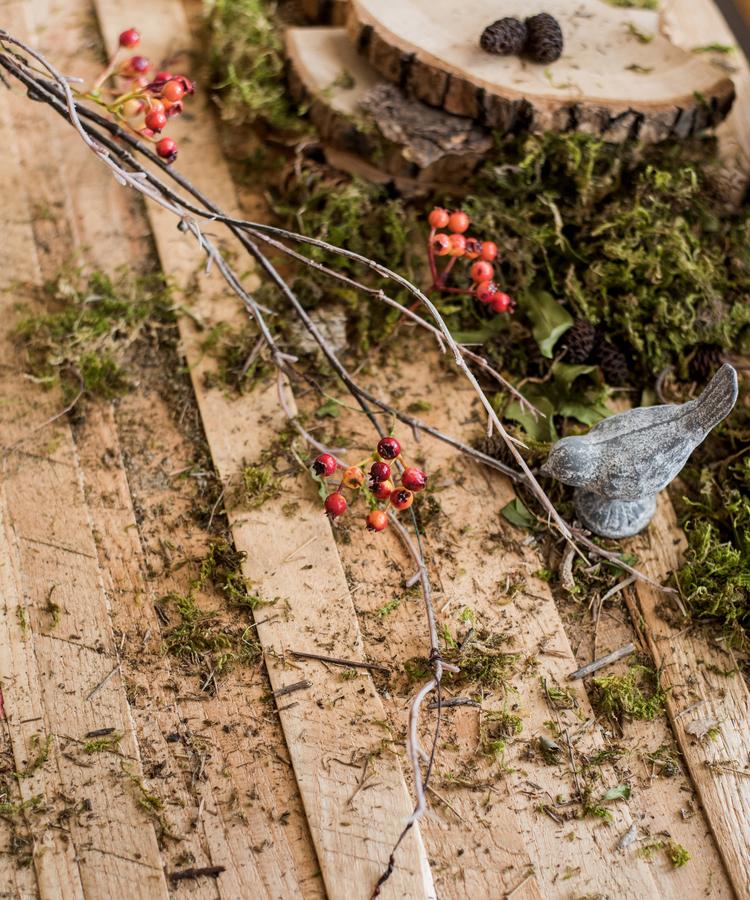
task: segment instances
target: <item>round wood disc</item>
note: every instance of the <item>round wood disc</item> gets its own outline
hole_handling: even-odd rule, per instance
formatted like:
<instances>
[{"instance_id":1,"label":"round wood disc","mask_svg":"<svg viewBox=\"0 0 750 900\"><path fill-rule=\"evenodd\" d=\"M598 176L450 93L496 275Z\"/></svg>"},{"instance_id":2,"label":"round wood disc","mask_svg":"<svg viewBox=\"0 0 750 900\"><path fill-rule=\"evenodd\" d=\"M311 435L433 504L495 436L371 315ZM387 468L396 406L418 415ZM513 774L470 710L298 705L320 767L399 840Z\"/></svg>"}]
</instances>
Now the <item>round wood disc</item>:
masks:
<instances>
[{"instance_id":1,"label":"round wood disc","mask_svg":"<svg viewBox=\"0 0 750 900\"><path fill-rule=\"evenodd\" d=\"M658 33L658 16L650 11L614 8L602 0L545 0L541 8L530 6L527 0L476 0L468 6L452 0L399 0L398 4L379 0L352 0L348 22L350 38L380 73L418 99L459 115L468 116L500 132L525 130L589 131L614 141L636 138L655 142L671 136L687 136L721 120L728 113L735 95L732 80L697 56L675 46ZM502 15L523 18L543 10L555 16L561 25L565 45L561 59L547 66L514 56L503 57L487 53L479 47L479 38L484 28Z\"/></svg>"}]
</instances>

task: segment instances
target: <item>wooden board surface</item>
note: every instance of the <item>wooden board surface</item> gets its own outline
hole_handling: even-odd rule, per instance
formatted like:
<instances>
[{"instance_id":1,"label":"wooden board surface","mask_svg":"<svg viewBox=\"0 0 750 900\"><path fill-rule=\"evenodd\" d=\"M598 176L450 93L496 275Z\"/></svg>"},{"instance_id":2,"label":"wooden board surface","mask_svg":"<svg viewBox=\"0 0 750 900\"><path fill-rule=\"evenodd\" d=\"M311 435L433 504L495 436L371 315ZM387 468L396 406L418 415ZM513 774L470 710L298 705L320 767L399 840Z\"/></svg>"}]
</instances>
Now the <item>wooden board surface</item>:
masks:
<instances>
[{"instance_id":1,"label":"wooden board surface","mask_svg":"<svg viewBox=\"0 0 750 900\"><path fill-rule=\"evenodd\" d=\"M737 98L729 115L717 128L720 152L723 165L720 182L723 193L734 203L739 203L746 196L750 175L750 67L735 38L714 2L710 0L665 0L660 11L660 28L669 39L686 50L693 52L712 46L729 48L730 52L705 52L701 54L719 68L728 69L735 84Z\"/></svg>"},{"instance_id":2,"label":"wooden board surface","mask_svg":"<svg viewBox=\"0 0 750 900\"><path fill-rule=\"evenodd\" d=\"M656 15L648 11L615 8L598 0L582 0L574 5L565 0L550 0L543 9L559 19L566 42L562 59L546 67L515 58L494 56L480 50L477 43L483 27L498 18L499 10L493 0L482 0L472 5L471 14L452 0L406 0L398 4L386 4L376 0L353 0L347 24L352 41L383 76L402 86L419 99L460 115L467 115L501 132L517 130L589 130L615 142L634 136L646 141L660 141L671 135L688 135L727 115L733 95L732 81L697 57L671 44L658 34ZM524 18L530 10L519 0L503 5L502 15Z\"/></svg>"},{"instance_id":3,"label":"wooden board surface","mask_svg":"<svg viewBox=\"0 0 750 900\"><path fill-rule=\"evenodd\" d=\"M290 85L296 99L310 106L311 119L322 139L341 151L363 157L384 173L435 185L460 184L468 178L493 146L491 135L468 119L448 114L406 97L397 87L385 82L349 42L343 28L289 28L285 35L286 51L290 66Z\"/></svg>"},{"instance_id":4,"label":"wooden board surface","mask_svg":"<svg viewBox=\"0 0 750 900\"><path fill-rule=\"evenodd\" d=\"M690 897L709 889L719 898L730 893L700 811L684 822L679 814L686 786L662 781L654 793L647 779L634 794L628 806L614 807L615 825L607 827L592 819L558 824L538 811L539 804L573 787L574 776L566 760L551 768L527 757L552 714L539 687L539 674L561 681L577 664L545 584L533 578L542 563L535 546L517 547L518 535L498 518L497 511L511 495L507 484L457 463L450 453L429 447L430 464L452 473L439 495L452 529L430 541L430 553L448 553L440 561L439 601L442 621L455 635L466 625L461 617L467 598L482 623L508 631L513 637L511 649L540 666L514 674L512 702L517 703L524 723L523 739L511 742L504 762L516 770L505 777L478 756L479 729L484 713L504 708L508 697L487 697L486 711L456 710L447 714L446 742L435 787L451 806L432 796L433 809L422 829L440 897L496 897L499 889L517 898L582 896L594 892L627 897ZM280 873L292 880L291 869L299 858L283 841L284 827L267 823L259 812L246 829L231 821L240 812L237 797L258 786L242 776L248 765L257 768L245 737L236 740L236 751L215 766L204 789L205 810L195 851L197 858L227 864L227 872L217 881L182 887L202 896L316 896L314 881L277 880ZM139 576L139 566L154 566L128 537L134 533L133 484L128 487L124 465L105 462L122 458L111 419L93 417L73 444L50 442L50 453L64 459L67 445L76 453L87 492L91 521L106 537L96 548L102 567L110 560L109 587L124 605L112 618L130 648L147 647L153 620L141 598L158 587ZM360 655L389 665L424 651L424 635L417 606L413 601L400 607L401 618L385 642L377 610L400 586L408 566L399 547L372 538L363 551L358 531L355 542L338 546L349 575L367 588L356 592L357 617L366 627L361 643L350 643L343 632L332 637L343 654ZM199 374L211 365L205 358L194 377L207 421L215 423L214 444L224 473L236 474L237 459L249 459L268 443L264 435L280 423L272 386L240 401L207 390ZM140 702L131 700L141 752L152 742L167 751L163 735L186 721L198 724L204 719L251 723L242 703L261 702L240 677L212 707L183 696L171 703L158 683L142 686L151 692ZM283 548L273 548L282 577L260 571L257 532L289 521L265 506L266 518L240 510L235 513L235 531L255 556L250 569L263 589L299 596L298 574L293 571L284 582L283 567L318 565L319 557L300 548L307 535ZM107 240L116 246L114 256L126 259L138 242L128 225L129 240L117 242L117 228L106 236L94 220L111 215L111 200L104 201L107 179L87 178L65 198L49 198L74 214L75 228L83 244ZM456 432L473 427L466 419L467 395L425 359L424 366L403 369L388 387L396 392L405 384L429 397L439 383L451 412L435 411L435 423ZM647 863L636 855L637 844L624 855L612 849L633 821L644 844L650 832L669 830L694 856L686 869L670 871L658 862ZM560 718L571 734L575 761L601 745L597 727L593 726L585 693L576 685L577 713L563 712ZM316 664L297 668L278 660L273 662L276 685L306 677L315 682L314 696L323 704L330 695L338 699L345 684ZM150 446L147 435L162 426L150 413L154 398L128 401L134 419L142 419L145 430L133 435L129 454L164 454L182 462L178 445ZM359 761L368 747L357 741L351 745L337 742L336 757L356 765L340 765L330 756L312 760L339 780L348 781L349 800L363 771ZM385 702L394 736L392 758L400 758L405 695L396 690ZM317 502L306 485L289 483L284 499L300 501L314 527L320 526ZM217 293L217 306L204 308L206 323L237 316L237 301ZM328 874L342 880L351 894L353 878L366 884L376 867L369 863L354 875L351 867ZM268 834L273 851L257 861L247 852L250 834ZM491 788L462 787L453 780L463 766L475 767L470 778L481 784L484 773L492 772ZM356 795L357 804L380 791L391 767L379 764L372 783ZM185 261L184 274L193 274L198 267L192 253L190 266L178 243L168 245L170 263ZM521 573L528 584L510 603L503 599L508 581ZM602 790L624 777L621 769L604 767L600 773ZM39 603L33 609L32 629L49 630L49 618ZM465 502L467 493L475 498L488 520L479 527ZM204 164L208 156L196 135L191 152L186 139L183 167L192 151ZM81 618L75 625L94 635L108 622ZM63 867L58 875L47 875L43 896L55 896L50 886L68 877ZM162 474L157 463L144 477L151 493ZM152 499L155 517L158 506L173 503L174 495L166 491ZM182 324L194 358L199 355L193 327ZM339 596L331 589L325 599L334 601L319 612L319 619L329 616ZM341 700L360 713L362 696L342 695ZM54 10L36 6L40 21L55 23ZM317 785L303 785L307 798L322 784L324 797L328 783L319 778ZM45 229L54 224L37 221L36 240L44 242ZM293 730L287 721L287 740L299 741L303 729ZM716 703L724 682L706 685ZM499 531L503 535L502 551L488 552ZM283 638L268 644L282 651L292 645ZM33 172L34 147L29 147L26 175ZM60 126L62 141L77 143L71 133ZM159 728L148 723L152 709L158 709ZM10 876L24 889L23 875L10 868ZM12 577L28 577L29 560ZM450 534L462 532L460 554ZM13 671L25 671L29 664L18 658ZM230 776L236 796L221 785ZM254 423L257 434L245 434L246 422ZM174 791L188 804L190 797L180 793L178 776ZM85 152L79 158L79 177L86 165ZM45 119L45 110L33 105L35 116ZM131 677L144 680L136 667L129 670ZM310 718L305 717L305 737L310 736ZM22 247L32 238L19 232ZM53 852L49 865L64 860ZM351 681L358 689L370 678ZM364 690L365 706L371 702L371 692ZM342 731L350 731L349 723L341 718ZM59 782L54 777L48 788L53 792ZM253 815L252 808L244 808L241 816ZM70 28L79 12L71 10ZM150 671L158 678L155 658ZM310 577L308 568L303 576L303 587ZM161 233L162 253L168 239ZM176 811L173 821L179 825L181 815ZM226 429L229 421L243 424ZM55 164L60 158L59 148L54 153ZM403 443L414 441L409 433ZM355 814L347 807L348 820Z\"/></svg>"},{"instance_id":5,"label":"wooden board surface","mask_svg":"<svg viewBox=\"0 0 750 900\"><path fill-rule=\"evenodd\" d=\"M287 706L279 712L318 857L329 897L369 896L412 806L397 757L383 762L376 789L358 793L357 803L351 803L361 770L335 760L365 757L381 740L376 726L364 735L346 730L351 718L374 724L385 715L372 681L345 682L316 663L300 663L290 672L283 655L287 649L311 650L361 658L362 648L357 620L329 526L318 505L305 496L300 514L280 531L281 506L295 493L290 483L286 496L252 511L226 503L236 546L249 553L245 571L262 595L278 599L287 609L286 615L257 624L274 690L307 676L315 685L303 704ZM241 403L205 389L204 374L211 365L200 348L201 340L190 320L182 320L181 332L213 460L228 489L244 461L256 461L284 427L285 419L279 408L275 383ZM96 4L107 47L114 48L119 33L134 16L144 31L155 36L154 55L164 58L191 40L182 7L175 2L131 4L126 18L117 4L102 0ZM234 190L208 118L202 129L179 122L173 133L184 140L184 174L210 186L211 196L227 210L235 206ZM148 211L165 271L187 286L202 267L194 245L179 234L171 216L152 206ZM393 888L415 897L432 896L431 876L418 829L406 838L393 877ZM237 302L217 276L206 279L192 307L205 321L216 322L237 316Z\"/></svg>"}]
</instances>

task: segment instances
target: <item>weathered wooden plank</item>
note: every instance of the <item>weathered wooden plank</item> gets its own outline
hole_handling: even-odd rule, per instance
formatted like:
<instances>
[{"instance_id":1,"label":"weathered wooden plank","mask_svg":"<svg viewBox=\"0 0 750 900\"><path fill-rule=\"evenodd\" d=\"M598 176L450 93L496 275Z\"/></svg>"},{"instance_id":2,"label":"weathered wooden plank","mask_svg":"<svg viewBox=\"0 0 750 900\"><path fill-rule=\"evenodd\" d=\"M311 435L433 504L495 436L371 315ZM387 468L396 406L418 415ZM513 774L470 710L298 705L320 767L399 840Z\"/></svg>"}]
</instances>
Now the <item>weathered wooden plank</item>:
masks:
<instances>
[{"instance_id":1,"label":"weathered wooden plank","mask_svg":"<svg viewBox=\"0 0 750 900\"><path fill-rule=\"evenodd\" d=\"M114 676L97 691L90 693L113 669L117 662L106 614L106 598L103 591L69 428L56 429L61 445L50 458L43 455L44 448L33 445L34 453L3 453L2 494L3 520L1 557L4 561L4 639L0 646L4 702L18 772L32 766L29 779L22 779L22 797L31 801L34 787L64 827L55 832L52 817L37 821L33 806L27 812L30 823L41 832L32 856L42 897L100 895L112 891L150 899L167 895L154 829L138 810L136 795L123 793L118 756L100 752L84 763L66 752L69 742L79 743L103 716L123 735L122 752L139 778L139 763L123 688ZM0 172L0 188L10 196L9 248L0 277L4 356L8 359L8 335L13 323L14 287L18 282L39 282L38 262L34 250L30 208L22 178L16 140L9 123L11 106L7 97L0 105L0 135L6 152ZM50 576L77 579L84 590L69 599L82 610L70 620L71 634L63 637L34 633L30 607L41 596L49 597L56 587ZM35 387L18 375L14 387L15 397L34 397ZM120 818L103 829L96 817L116 809ZM33 429L38 410L40 423L50 415L39 406L26 422L27 432ZM13 410L10 429L3 429L15 442L20 423ZM70 816L73 807L85 801L91 810ZM49 394L49 406L60 406L59 394ZM85 693L78 685L78 678L86 678ZM26 580L30 570L35 574L33 584ZM91 615L83 610L86 606L99 612Z\"/></svg>"},{"instance_id":2,"label":"weathered wooden plank","mask_svg":"<svg viewBox=\"0 0 750 900\"><path fill-rule=\"evenodd\" d=\"M357 786L359 770L330 761L355 751L366 754L377 749L381 736L375 725L363 735L351 729L351 720L376 722L385 716L371 679L363 683L343 683L316 663L304 663L296 677L308 676L316 684L303 704L279 712L329 897L368 897L409 812L411 804L397 758L383 760L376 788L360 792L354 805L349 802ZM320 648L355 655L363 650L356 617L328 525L305 491L299 516L279 530L280 507L294 492L291 486L285 498L256 511L230 510L230 518L237 548L249 551L246 573L266 596L283 596L291 605L287 616L257 626L275 690L288 680L284 664L273 656L273 651ZM182 320L181 332L191 367L191 374L214 461L225 483L235 476L243 460L253 460L272 442L285 423L277 404L275 382L244 400L233 401L205 390L202 377L206 367L191 324ZM135 18L144 32L154 36L155 56L167 56L170 49L189 45L189 32L182 7L176 2L130 4L127 22L120 7L108 0L96 4L108 47L114 47L118 33ZM180 163L184 173L210 188L211 196L229 210L236 205L234 192L205 108L189 125L180 121L172 131L184 147ZM201 264L194 246L179 235L170 216L151 206L149 212L164 269L185 284ZM431 878L419 832L414 829L405 841L392 879L393 889L414 897L432 896ZM207 278L193 308L211 322L236 317L238 305L216 278ZM290 559L294 550L308 546Z\"/></svg>"},{"instance_id":3,"label":"weathered wooden plank","mask_svg":"<svg viewBox=\"0 0 750 900\"><path fill-rule=\"evenodd\" d=\"M686 764L690 772L736 893L740 897L750 897L750 774L747 767L750 756L750 733L747 724L750 713L750 694L733 654L708 640L706 635L672 625L668 620L669 600L646 584L638 583L636 590L639 612L643 619L646 636L667 692L667 705L671 722ZM674 510L668 498L661 495L656 517L643 537L634 540L634 548L643 561L642 566L653 578L664 578L678 567L684 543L677 526ZM713 724L716 729L710 738L705 733Z\"/></svg>"}]
</instances>

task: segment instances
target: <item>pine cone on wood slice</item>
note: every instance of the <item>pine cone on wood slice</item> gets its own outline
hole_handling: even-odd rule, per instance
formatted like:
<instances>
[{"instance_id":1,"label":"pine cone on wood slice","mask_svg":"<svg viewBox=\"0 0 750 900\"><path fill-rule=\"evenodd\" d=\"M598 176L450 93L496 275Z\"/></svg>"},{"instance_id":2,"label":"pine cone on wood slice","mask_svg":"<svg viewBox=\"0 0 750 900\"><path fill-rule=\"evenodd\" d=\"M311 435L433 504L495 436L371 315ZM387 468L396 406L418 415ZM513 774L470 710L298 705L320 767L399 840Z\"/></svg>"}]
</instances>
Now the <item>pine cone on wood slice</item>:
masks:
<instances>
[{"instance_id":1,"label":"pine cone on wood slice","mask_svg":"<svg viewBox=\"0 0 750 900\"><path fill-rule=\"evenodd\" d=\"M630 371L627 359L620 349L611 342L603 338L599 332L594 351L594 359L602 370L606 382L611 385L620 386L628 383Z\"/></svg>"},{"instance_id":2,"label":"pine cone on wood slice","mask_svg":"<svg viewBox=\"0 0 750 900\"><path fill-rule=\"evenodd\" d=\"M702 343L698 345L693 355L688 364L688 371L691 378L696 381L701 382L708 381L711 376L719 369L722 364L723 358L723 352L721 347L715 344Z\"/></svg>"},{"instance_id":3,"label":"pine cone on wood slice","mask_svg":"<svg viewBox=\"0 0 750 900\"><path fill-rule=\"evenodd\" d=\"M587 362L591 357L597 335L597 328L586 319L577 319L573 325L566 333L563 340L563 348L565 352L564 362L575 364L581 364Z\"/></svg>"},{"instance_id":4,"label":"pine cone on wood slice","mask_svg":"<svg viewBox=\"0 0 750 900\"><path fill-rule=\"evenodd\" d=\"M527 39L524 48L524 53L533 61L542 64L549 64L559 59L562 54L564 42L561 27L555 18L547 13L542 13L526 19Z\"/></svg>"},{"instance_id":5,"label":"pine cone on wood slice","mask_svg":"<svg viewBox=\"0 0 750 900\"><path fill-rule=\"evenodd\" d=\"M527 28L525 24L513 17L507 17L498 20L485 28L480 38L480 47L487 52L498 55L507 55L518 54L522 51L527 39Z\"/></svg>"}]
</instances>

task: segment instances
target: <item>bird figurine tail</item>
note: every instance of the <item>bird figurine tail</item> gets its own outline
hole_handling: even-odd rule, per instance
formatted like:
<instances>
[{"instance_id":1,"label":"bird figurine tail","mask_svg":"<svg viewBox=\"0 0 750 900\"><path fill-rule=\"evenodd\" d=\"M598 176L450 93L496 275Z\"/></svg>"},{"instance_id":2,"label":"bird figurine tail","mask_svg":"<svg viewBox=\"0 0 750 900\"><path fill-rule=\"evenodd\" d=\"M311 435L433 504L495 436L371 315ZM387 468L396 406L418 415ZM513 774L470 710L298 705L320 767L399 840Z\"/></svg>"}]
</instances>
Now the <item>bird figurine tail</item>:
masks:
<instances>
[{"instance_id":1,"label":"bird figurine tail","mask_svg":"<svg viewBox=\"0 0 750 900\"><path fill-rule=\"evenodd\" d=\"M700 396L694 400L694 411L702 428L707 432L711 430L729 414L734 406L738 396L738 380L736 371L730 364L724 364L715 374Z\"/></svg>"}]
</instances>

